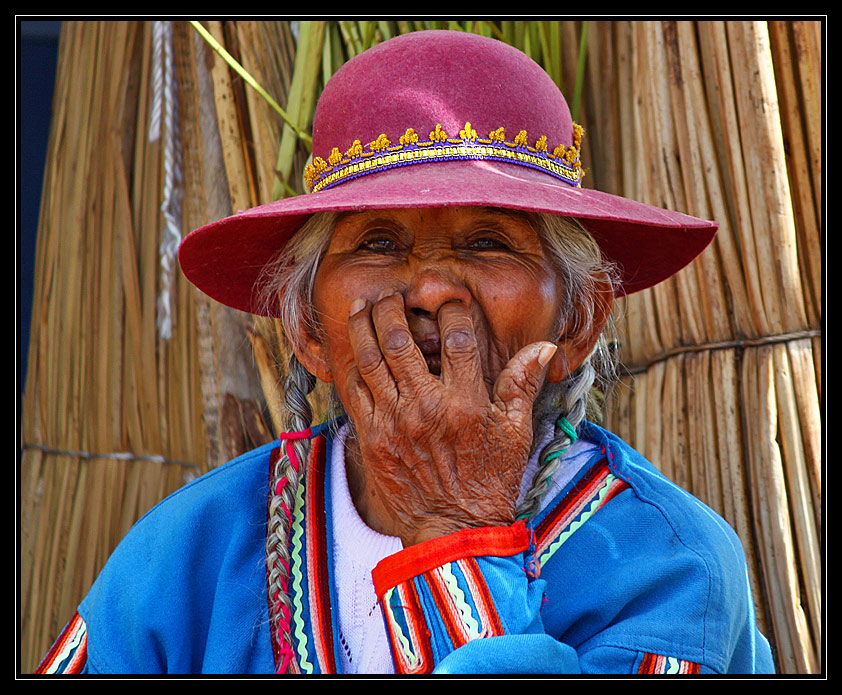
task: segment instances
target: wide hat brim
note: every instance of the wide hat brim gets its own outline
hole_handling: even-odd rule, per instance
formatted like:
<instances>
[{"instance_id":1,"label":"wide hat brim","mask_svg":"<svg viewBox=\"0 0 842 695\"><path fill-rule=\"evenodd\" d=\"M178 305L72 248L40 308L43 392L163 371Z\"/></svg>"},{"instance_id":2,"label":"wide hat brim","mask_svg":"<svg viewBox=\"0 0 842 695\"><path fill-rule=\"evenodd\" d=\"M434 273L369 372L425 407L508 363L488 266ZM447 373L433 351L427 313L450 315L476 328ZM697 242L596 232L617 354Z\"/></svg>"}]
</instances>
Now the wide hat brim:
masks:
<instances>
[{"instance_id":1,"label":"wide hat brim","mask_svg":"<svg viewBox=\"0 0 842 695\"><path fill-rule=\"evenodd\" d=\"M261 302L258 285L264 268L313 213L433 207L470 206L505 208L578 218L595 238L606 260L615 264L620 278L617 296L626 295L654 286L684 268L711 243L719 224L591 189L570 187L538 172L512 164L476 161L441 162L432 167L421 165L403 167L362 177L331 189L267 203L201 227L185 237L178 253L184 276L212 298L228 306L251 313L278 317L278 304Z\"/></svg>"},{"instance_id":2,"label":"wide hat brim","mask_svg":"<svg viewBox=\"0 0 842 695\"><path fill-rule=\"evenodd\" d=\"M265 268L310 215L318 212L458 206L501 207L580 218L598 242L606 259L615 263L621 276L617 294L629 294L657 284L683 268L708 245L716 232L717 224L578 186L582 169L579 157L581 134L557 85L535 61L506 43L467 32L427 31L408 33L380 43L345 63L331 78L319 98L313 122L313 164L304 172L314 192L263 205L197 229L184 239L179 252L184 274L203 291L224 304L249 312L278 316L278 301L260 302L258 285ZM561 172L563 161L571 166Z\"/></svg>"}]
</instances>

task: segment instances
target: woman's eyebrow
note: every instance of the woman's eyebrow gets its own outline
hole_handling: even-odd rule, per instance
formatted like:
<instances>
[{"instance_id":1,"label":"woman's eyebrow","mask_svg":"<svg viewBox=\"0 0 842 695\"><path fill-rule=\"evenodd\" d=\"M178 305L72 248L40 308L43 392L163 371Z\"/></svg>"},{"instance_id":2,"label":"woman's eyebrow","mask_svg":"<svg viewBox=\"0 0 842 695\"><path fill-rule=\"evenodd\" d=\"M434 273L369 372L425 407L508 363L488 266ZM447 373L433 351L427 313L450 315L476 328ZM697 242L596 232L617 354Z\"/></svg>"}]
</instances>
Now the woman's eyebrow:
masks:
<instances>
[{"instance_id":1,"label":"woman's eyebrow","mask_svg":"<svg viewBox=\"0 0 842 695\"><path fill-rule=\"evenodd\" d=\"M374 222L383 221L394 221L394 217L389 215L385 210L369 210L357 211L351 210L349 211L343 211L337 214L336 223L347 220L351 218L359 218Z\"/></svg>"},{"instance_id":2,"label":"woman's eyebrow","mask_svg":"<svg viewBox=\"0 0 842 695\"><path fill-rule=\"evenodd\" d=\"M477 220L481 223L484 217L490 221L503 221L507 220L532 227L528 214L522 212L517 210L492 207L477 207Z\"/></svg>"}]
</instances>

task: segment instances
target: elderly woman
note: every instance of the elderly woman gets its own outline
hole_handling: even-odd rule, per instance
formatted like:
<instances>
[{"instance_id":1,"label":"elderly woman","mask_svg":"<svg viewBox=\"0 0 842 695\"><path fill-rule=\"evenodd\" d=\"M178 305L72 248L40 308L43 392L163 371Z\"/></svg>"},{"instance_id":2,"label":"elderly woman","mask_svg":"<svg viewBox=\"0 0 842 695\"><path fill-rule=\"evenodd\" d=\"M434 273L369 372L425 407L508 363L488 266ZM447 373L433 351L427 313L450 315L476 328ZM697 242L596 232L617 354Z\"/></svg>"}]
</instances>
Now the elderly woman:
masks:
<instances>
[{"instance_id":1,"label":"elderly woman","mask_svg":"<svg viewBox=\"0 0 842 695\"><path fill-rule=\"evenodd\" d=\"M199 229L185 239L179 256L186 277L215 299L246 311L281 318L293 351L285 390L289 428L279 441L240 457L179 490L139 521L114 554L44 663L41 671L212 673L753 673L773 670L769 646L756 628L742 547L723 519L669 481L623 441L584 419L614 297L655 285L691 261L712 239L717 225L581 188L581 136L557 87L533 61L504 43L458 32L421 32L387 41L351 61L334 76L321 97L313 128L314 158L306 177L312 193L249 210ZM316 424L307 397L318 380L332 384L336 415Z\"/></svg>"}]
</instances>

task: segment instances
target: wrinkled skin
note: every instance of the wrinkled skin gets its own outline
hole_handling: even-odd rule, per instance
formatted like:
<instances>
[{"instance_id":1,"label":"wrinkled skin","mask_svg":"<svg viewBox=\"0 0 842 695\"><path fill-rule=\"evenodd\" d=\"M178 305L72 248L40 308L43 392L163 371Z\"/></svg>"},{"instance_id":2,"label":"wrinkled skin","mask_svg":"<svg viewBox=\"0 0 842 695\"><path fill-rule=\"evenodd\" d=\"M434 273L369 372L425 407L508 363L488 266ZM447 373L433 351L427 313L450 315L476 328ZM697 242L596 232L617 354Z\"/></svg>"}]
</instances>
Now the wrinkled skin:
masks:
<instances>
[{"instance_id":1,"label":"wrinkled skin","mask_svg":"<svg viewBox=\"0 0 842 695\"><path fill-rule=\"evenodd\" d=\"M400 537L406 546L466 528L507 525L514 522L516 499L532 443L532 405L545 379L559 381L584 360L599 334L569 338L559 324L558 277L536 234L521 216L477 208L434 208L353 213L340 217L315 281L314 304L321 328L318 336L309 332L297 356L308 369L323 381L333 381L356 430L358 438L348 441L346 465L353 500L365 523L379 532Z\"/></svg>"}]
</instances>

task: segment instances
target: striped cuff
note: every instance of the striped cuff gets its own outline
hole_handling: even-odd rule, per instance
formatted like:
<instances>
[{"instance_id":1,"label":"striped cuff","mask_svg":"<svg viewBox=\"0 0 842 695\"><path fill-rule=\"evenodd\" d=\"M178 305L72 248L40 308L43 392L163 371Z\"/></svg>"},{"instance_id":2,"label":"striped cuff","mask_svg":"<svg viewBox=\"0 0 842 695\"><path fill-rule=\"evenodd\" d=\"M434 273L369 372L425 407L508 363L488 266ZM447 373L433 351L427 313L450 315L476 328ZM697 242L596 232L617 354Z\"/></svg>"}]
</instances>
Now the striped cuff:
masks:
<instances>
[{"instance_id":1,"label":"striped cuff","mask_svg":"<svg viewBox=\"0 0 842 695\"><path fill-rule=\"evenodd\" d=\"M529 547L529 534L522 521L510 526L465 530L410 547L382 561L373 572L374 581L392 647L395 666L398 673L430 673L444 656L474 639L504 635L505 631L490 589L481 569L482 558L503 558L512 565L511 571L522 577L522 558L516 556Z\"/></svg>"},{"instance_id":2,"label":"striped cuff","mask_svg":"<svg viewBox=\"0 0 842 695\"><path fill-rule=\"evenodd\" d=\"M77 612L64 628L48 653L36 669L34 674L77 674L83 671L87 662L87 631L85 622Z\"/></svg>"},{"instance_id":3,"label":"striped cuff","mask_svg":"<svg viewBox=\"0 0 842 695\"><path fill-rule=\"evenodd\" d=\"M529 533L523 521L518 521L507 527L487 527L464 530L424 542L407 548L382 560L372 572L375 588L378 598L382 598L385 591L441 565L462 558L488 556L506 557L526 550L529 545Z\"/></svg>"},{"instance_id":4,"label":"striped cuff","mask_svg":"<svg viewBox=\"0 0 842 695\"><path fill-rule=\"evenodd\" d=\"M641 661L637 671L638 674L700 674L700 664L695 662L678 659L674 657L650 653L645 653Z\"/></svg>"}]
</instances>

